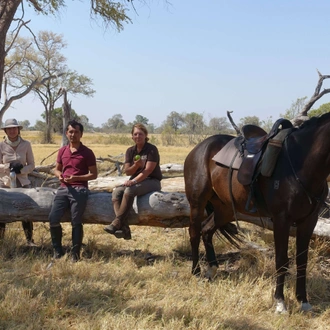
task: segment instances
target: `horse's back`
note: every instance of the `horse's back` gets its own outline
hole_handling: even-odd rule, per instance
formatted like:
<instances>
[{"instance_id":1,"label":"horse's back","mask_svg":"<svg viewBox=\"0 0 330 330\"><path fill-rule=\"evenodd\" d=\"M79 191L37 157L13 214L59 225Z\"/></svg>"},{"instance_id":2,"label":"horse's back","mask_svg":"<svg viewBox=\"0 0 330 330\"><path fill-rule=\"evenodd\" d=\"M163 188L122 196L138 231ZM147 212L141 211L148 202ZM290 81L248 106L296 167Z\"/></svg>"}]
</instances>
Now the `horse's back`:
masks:
<instances>
[{"instance_id":1,"label":"horse's back","mask_svg":"<svg viewBox=\"0 0 330 330\"><path fill-rule=\"evenodd\" d=\"M207 185L211 185L210 178L210 172L212 167L216 166L215 162L211 158L228 143L228 142L235 137L228 135L214 135L209 137L195 146L190 152L186 158L184 164L184 174L186 193L188 200L190 195L194 192L201 192Z\"/></svg>"}]
</instances>

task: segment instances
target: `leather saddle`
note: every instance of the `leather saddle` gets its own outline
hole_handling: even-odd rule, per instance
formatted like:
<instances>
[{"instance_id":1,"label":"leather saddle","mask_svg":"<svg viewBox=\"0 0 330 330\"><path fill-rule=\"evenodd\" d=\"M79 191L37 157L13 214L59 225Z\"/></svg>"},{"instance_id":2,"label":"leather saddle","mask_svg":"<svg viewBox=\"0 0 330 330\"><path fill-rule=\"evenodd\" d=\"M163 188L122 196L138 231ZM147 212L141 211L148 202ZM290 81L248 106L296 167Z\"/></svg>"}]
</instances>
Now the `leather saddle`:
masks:
<instances>
[{"instance_id":1,"label":"leather saddle","mask_svg":"<svg viewBox=\"0 0 330 330\"><path fill-rule=\"evenodd\" d=\"M243 134L229 141L212 159L220 165L231 168L238 171L237 176L238 181L243 185L250 185L258 174L257 168L269 142L271 146L281 147L283 141L292 129L292 124L288 119L279 118L274 124L271 130L268 134L261 128L255 125L244 125L241 130ZM263 173L271 173L270 169L265 169ZM274 138L281 132L279 139ZM274 161L276 162L277 157L273 157ZM268 164L271 166L274 168L274 164Z\"/></svg>"}]
</instances>

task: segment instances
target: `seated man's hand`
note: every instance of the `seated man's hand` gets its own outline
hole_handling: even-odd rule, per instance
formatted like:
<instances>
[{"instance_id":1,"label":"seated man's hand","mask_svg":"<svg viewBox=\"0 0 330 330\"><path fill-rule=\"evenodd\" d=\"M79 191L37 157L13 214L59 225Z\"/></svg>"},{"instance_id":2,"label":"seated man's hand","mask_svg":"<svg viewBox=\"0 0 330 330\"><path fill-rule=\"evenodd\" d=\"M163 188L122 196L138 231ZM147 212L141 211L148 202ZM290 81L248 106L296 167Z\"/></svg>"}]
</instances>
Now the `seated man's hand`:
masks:
<instances>
[{"instance_id":1,"label":"seated man's hand","mask_svg":"<svg viewBox=\"0 0 330 330\"><path fill-rule=\"evenodd\" d=\"M11 162L9 167L11 172L13 171L17 174L20 174L21 172L22 167L23 169L23 165L18 161L15 161Z\"/></svg>"}]
</instances>

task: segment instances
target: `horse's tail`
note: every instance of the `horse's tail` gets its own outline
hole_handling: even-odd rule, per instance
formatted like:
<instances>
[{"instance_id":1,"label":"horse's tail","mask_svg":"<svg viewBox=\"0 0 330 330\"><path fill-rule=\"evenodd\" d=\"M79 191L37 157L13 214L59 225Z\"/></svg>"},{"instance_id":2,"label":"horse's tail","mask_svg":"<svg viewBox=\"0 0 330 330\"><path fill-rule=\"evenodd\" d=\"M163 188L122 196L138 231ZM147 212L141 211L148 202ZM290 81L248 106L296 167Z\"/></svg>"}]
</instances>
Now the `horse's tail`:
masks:
<instances>
[{"instance_id":1,"label":"horse's tail","mask_svg":"<svg viewBox=\"0 0 330 330\"><path fill-rule=\"evenodd\" d=\"M208 215L207 219L202 222L202 231L208 231L213 229L214 230L215 229L215 232L216 236L220 239L226 239L229 243L237 248L240 248L240 243L242 243L243 242L241 234L239 233L236 225L230 222L218 228L215 228L214 215L213 211L214 211L213 205L209 202L208 202L205 209Z\"/></svg>"},{"instance_id":2,"label":"horse's tail","mask_svg":"<svg viewBox=\"0 0 330 330\"><path fill-rule=\"evenodd\" d=\"M216 234L216 236L220 239L226 238L225 239L231 244L237 248L240 248L240 243L244 242L243 241L240 233L238 232L237 227L235 224L231 223L228 223L224 225L217 229Z\"/></svg>"}]
</instances>

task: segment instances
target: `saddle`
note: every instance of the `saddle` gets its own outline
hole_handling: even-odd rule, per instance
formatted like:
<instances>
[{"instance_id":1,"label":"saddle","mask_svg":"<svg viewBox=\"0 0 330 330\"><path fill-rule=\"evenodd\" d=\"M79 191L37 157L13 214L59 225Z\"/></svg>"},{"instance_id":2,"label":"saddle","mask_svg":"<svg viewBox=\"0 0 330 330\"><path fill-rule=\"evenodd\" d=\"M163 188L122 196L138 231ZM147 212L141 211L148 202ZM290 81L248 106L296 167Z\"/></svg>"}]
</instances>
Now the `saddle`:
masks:
<instances>
[{"instance_id":1,"label":"saddle","mask_svg":"<svg viewBox=\"0 0 330 330\"><path fill-rule=\"evenodd\" d=\"M229 141L212 159L218 164L238 171L237 176L238 181L243 185L251 185L259 173L265 176L271 176L275 167L277 158L281 149L283 141L293 128L292 124L288 119L279 118L274 124L271 130L268 134L261 128L255 125L244 125L242 128L242 135ZM262 156L266 156L267 160L263 162L260 170L259 166Z\"/></svg>"}]
</instances>

